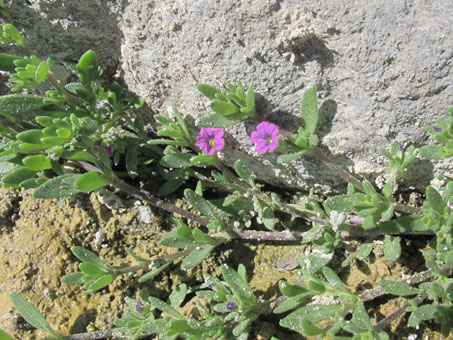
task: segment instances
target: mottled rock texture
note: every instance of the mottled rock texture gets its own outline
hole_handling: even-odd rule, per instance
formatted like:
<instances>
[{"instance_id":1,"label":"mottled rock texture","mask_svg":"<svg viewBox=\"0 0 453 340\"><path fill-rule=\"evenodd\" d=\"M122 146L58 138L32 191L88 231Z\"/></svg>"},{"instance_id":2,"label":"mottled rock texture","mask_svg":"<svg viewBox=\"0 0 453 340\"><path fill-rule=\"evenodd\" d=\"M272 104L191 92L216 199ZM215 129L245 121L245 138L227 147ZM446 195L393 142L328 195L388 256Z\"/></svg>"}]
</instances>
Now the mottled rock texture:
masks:
<instances>
[{"instance_id":1,"label":"mottled rock texture","mask_svg":"<svg viewBox=\"0 0 453 340\"><path fill-rule=\"evenodd\" d=\"M175 105L185 114L197 118L209 113L208 101L194 88L198 82L219 85L240 79L245 83L254 82L259 116L295 133L300 123L299 106L304 89L316 85L320 90L321 117L319 131L322 149L350 170L372 179L384 172L386 163L378 150L389 146L393 140L418 146L427 141L424 125L435 122L453 102L452 82L453 28L453 2L449 0L418 1L390 0L365 1L269 0L117 1L34 1L20 22L27 31L31 30L39 51L77 56L92 47L111 68L120 59L125 80L131 91L145 98L154 111L167 114L169 105ZM276 165L276 154L257 155L248 137L255 127L251 124L243 124L227 130L242 147L242 152L227 150L221 154L228 161L243 158L258 177L276 184L305 189L315 186L323 193L344 188L344 182L316 159L304 158L285 166ZM422 187L437 171L448 169L448 163L433 166L425 160L417 160L405 176L406 184ZM38 12L47 14L45 18L37 17Z\"/></svg>"}]
</instances>

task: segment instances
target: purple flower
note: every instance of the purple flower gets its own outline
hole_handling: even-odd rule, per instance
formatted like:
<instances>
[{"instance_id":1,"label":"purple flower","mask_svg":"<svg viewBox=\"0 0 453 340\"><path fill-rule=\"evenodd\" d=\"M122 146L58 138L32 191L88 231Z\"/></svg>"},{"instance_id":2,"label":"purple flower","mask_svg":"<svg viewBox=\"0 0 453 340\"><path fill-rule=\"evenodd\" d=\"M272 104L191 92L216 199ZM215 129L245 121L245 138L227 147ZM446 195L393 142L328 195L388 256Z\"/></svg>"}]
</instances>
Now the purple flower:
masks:
<instances>
[{"instance_id":1,"label":"purple flower","mask_svg":"<svg viewBox=\"0 0 453 340\"><path fill-rule=\"evenodd\" d=\"M432 127L434 131L439 133L442 132L442 128L438 127L440 126L434 125Z\"/></svg>"},{"instance_id":2,"label":"purple flower","mask_svg":"<svg viewBox=\"0 0 453 340\"><path fill-rule=\"evenodd\" d=\"M144 313L142 312L144 311L142 301L138 300L135 307L136 311L140 313Z\"/></svg>"},{"instance_id":3,"label":"purple flower","mask_svg":"<svg viewBox=\"0 0 453 340\"><path fill-rule=\"evenodd\" d=\"M226 304L226 308L231 311L236 310L237 306L236 303L232 302L227 302Z\"/></svg>"},{"instance_id":4,"label":"purple flower","mask_svg":"<svg viewBox=\"0 0 453 340\"><path fill-rule=\"evenodd\" d=\"M200 136L197 138L196 145L202 149L208 155L212 155L216 151L221 150L224 146L224 138L223 140L224 133L224 129L220 128L202 128L200 132Z\"/></svg>"},{"instance_id":5,"label":"purple flower","mask_svg":"<svg viewBox=\"0 0 453 340\"><path fill-rule=\"evenodd\" d=\"M278 147L279 143L278 138L279 130L278 126L268 122L262 122L256 126L256 131L252 132L250 139L256 145L256 149L259 154L263 154L269 151L273 151Z\"/></svg>"}]
</instances>

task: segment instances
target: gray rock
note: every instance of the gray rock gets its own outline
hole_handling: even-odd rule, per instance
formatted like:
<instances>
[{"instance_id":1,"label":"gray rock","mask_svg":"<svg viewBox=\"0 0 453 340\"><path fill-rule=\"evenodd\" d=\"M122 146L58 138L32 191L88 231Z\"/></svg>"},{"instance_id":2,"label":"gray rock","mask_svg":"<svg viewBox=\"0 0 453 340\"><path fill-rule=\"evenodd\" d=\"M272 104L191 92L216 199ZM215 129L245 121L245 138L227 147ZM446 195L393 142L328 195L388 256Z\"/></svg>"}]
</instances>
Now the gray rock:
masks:
<instances>
[{"instance_id":1,"label":"gray rock","mask_svg":"<svg viewBox=\"0 0 453 340\"><path fill-rule=\"evenodd\" d=\"M31 50L39 57L44 59L50 56L54 56L60 61L64 60L76 62L83 53L90 49L95 50L107 74L112 74L118 67L121 54L120 50L122 34L119 26L119 22L127 4L128 0L109 0L105 1L93 0L80 0L76 1L70 0L20 0L11 2L10 11L12 18L12 22L20 31L25 33L26 40ZM60 73L64 74L60 68Z\"/></svg>"},{"instance_id":2,"label":"gray rock","mask_svg":"<svg viewBox=\"0 0 453 340\"><path fill-rule=\"evenodd\" d=\"M247 84L254 81L257 97L257 107L260 118L276 123L283 128L295 132L300 123L299 107L302 94L309 86L320 86L321 119L319 131L322 148L332 157L351 170L364 176L374 178L385 170L386 162L378 150L388 147L393 140L420 145L426 141L424 125L434 122L453 102L452 85L453 27L453 2L446 0L422 2L378 0L374 1L262 0L238 1L134 1L126 9L121 27L125 38L122 48L125 79L130 89L146 99L158 113L167 113L169 105L175 105L184 113L197 118L209 113L208 101L194 88L198 82L219 86L225 82L240 79ZM253 124L244 124L227 130L244 149L241 153L230 149L220 153L228 162L241 157L261 179L291 187L306 189L314 186L324 192L341 189L345 184L323 164L312 158L301 159L286 166L277 166L275 154L257 155L248 137L254 128ZM407 184L424 185L432 176L432 167L428 161L418 160L406 175Z\"/></svg>"}]
</instances>

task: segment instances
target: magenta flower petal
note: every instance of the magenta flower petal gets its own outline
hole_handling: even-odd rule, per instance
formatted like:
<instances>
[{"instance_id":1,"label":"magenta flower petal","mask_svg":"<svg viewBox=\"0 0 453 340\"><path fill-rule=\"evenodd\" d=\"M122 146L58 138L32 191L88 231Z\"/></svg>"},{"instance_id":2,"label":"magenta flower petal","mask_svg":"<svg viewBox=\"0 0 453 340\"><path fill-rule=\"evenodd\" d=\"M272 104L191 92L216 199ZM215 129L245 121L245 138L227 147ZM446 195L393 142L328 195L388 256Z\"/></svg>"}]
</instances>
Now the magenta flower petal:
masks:
<instances>
[{"instance_id":1,"label":"magenta flower petal","mask_svg":"<svg viewBox=\"0 0 453 340\"><path fill-rule=\"evenodd\" d=\"M208 155L212 155L216 151L220 151L224 146L224 138L223 140L224 133L224 129L218 128L202 128L200 131L200 135L197 139L196 144L199 147Z\"/></svg>"},{"instance_id":2,"label":"magenta flower petal","mask_svg":"<svg viewBox=\"0 0 453 340\"><path fill-rule=\"evenodd\" d=\"M277 148L279 143L278 138L279 130L278 126L268 122L262 122L256 126L256 131L252 132L250 139L252 143L256 144L256 149L259 154L267 153L265 152L269 151L273 151Z\"/></svg>"}]
</instances>

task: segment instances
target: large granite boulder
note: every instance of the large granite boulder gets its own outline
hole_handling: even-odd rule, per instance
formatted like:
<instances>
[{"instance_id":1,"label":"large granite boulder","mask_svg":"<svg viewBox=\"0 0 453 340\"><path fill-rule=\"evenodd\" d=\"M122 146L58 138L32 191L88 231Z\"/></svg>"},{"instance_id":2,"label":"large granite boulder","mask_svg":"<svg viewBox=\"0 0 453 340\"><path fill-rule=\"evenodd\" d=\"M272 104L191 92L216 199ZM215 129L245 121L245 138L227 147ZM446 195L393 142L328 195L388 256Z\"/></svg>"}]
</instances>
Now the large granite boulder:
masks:
<instances>
[{"instance_id":1,"label":"large granite boulder","mask_svg":"<svg viewBox=\"0 0 453 340\"><path fill-rule=\"evenodd\" d=\"M208 101L194 88L198 82L219 85L240 79L245 83L254 82L257 95L259 116L294 132L300 123L299 107L302 94L309 87L316 85L320 88L321 118L319 133L323 149L332 157L353 171L371 178L383 173L386 162L378 150L388 147L394 141L419 145L427 140L424 126L440 117L453 102L452 83L453 29L453 2L439 0L428 3L424 2L378 0L374 1L262 0L238 1L197 0L193 1L134 1L126 8L122 29L125 39L122 45L123 67L129 89L143 97L161 114L174 104L184 113L197 118L209 113ZM275 153L257 156L248 137L254 126L247 124L227 129L243 147L243 157L259 177L273 183L306 189L317 185L323 191L340 188L344 182L316 159L305 158L286 166L278 166ZM423 185L432 177L433 170L429 162L419 160L406 175L407 184ZM225 150L223 157L233 160L239 155Z\"/></svg>"}]
</instances>

